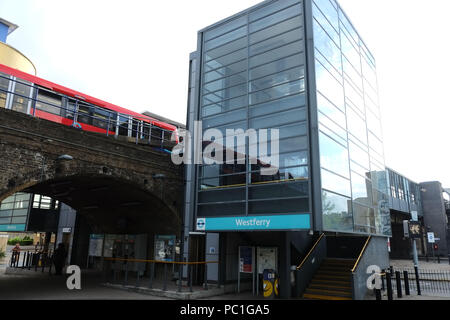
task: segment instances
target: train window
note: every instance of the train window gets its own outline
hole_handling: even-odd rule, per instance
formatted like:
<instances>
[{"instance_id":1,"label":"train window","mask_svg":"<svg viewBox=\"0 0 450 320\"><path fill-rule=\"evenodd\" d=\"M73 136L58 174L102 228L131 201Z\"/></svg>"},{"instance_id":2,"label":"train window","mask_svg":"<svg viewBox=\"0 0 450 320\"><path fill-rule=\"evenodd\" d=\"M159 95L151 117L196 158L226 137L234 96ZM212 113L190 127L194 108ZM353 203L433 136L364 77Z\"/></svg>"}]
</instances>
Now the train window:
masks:
<instances>
[{"instance_id":1,"label":"train window","mask_svg":"<svg viewBox=\"0 0 450 320\"><path fill-rule=\"evenodd\" d=\"M149 123L145 122L143 122L143 139L149 140L147 139L149 139L149 135L151 130L151 125Z\"/></svg>"},{"instance_id":2,"label":"train window","mask_svg":"<svg viewBox=\"0 0 450 320\"><path fill-rule=\"evenodd\" d=\"M154 125L152 127L151 138L152 140L156 139L156 140L160 141L162 137L162 129Z\"/></svg>"},{"instance_id":3,"label":"train window","mask_svg":"<svg viewBox=\"0 0 450 320\"><path fill-rule=\"evenodd\" d=\"M31 83L21 80L24 82L21 82L17 81L15 86L13 104L11 109L20 112L26 113L28 109L28 106L31 89Z\"/></svg>"},{"instance_id":4,"label":"train window","mask_svg":"<svg viewBox=\"0 0 450 320\"><path fill-rule=\"evenodd\" d=\"M82 102L78 102L78 111L77 122L87 124L92 124L91 107L88 105Z\"/></svg>"},{"instance_id":5,"label":"train window","mask_svg":"<svg viewBox=\"0 0 450 320\"><path fill-rule=\"evenodd\" d=\"M140 137L141 125L141 121L136 119L133 119L132 122L132 131L131 133L132 137L136 137L136 134L139 138Z\"/></svg>"},{"instance_id":6,"label":"train window","mask_svg":"<svg viewBox=\"0 0 450 320\"><path fill-rule=\"evenodd\" d=\"M107 110L98 108L95 108L94 111L93 125L97 127L102 128L106 130L109 128L110 131L115 131L115 127L113 124L115 121L117 117L115 114Z\"/></svg>"},{"instance_id":7,"label":"train window","mask_svg":"<svg viewBox=\"0 0 450 320\"><path fill-rule=\"evenodd\" d=\"M126 116L124 116L120 115L119 118L119 125L118 123L119 129L119 135L128 136L129 128L129 118Z\"/></svg>"},{"instance_id":8,"label":"train window","mask_svg":"<svg viewBox=\"0 0 450 320\"><path fill-rule=\"evenodd\" d=\"M9 75L5 74L0 72L0 108L5 108L6 106L6 101L7 93L9 85Z\"/></svg>"},{"instance_id":9,"label":"train window","mask_svg":"<svg viewBox=\"0 0 450 320\"><path fill-rule=\"evenodd\" d=\"M36 109L44 111L53 114L57 115L61 115L61 112L62 98L60 95L49 92L43 89L39 88L36 104Z\"/></svg>"}]
</instances>

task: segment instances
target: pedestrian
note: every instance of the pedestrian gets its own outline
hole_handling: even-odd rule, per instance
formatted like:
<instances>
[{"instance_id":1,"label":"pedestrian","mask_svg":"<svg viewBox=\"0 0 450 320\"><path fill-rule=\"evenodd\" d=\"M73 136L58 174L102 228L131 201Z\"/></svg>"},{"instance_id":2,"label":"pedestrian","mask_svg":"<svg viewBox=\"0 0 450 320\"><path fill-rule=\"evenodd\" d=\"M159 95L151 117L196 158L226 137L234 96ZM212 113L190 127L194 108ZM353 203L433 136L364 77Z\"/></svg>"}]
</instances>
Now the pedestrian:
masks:
<instances>
[{"instance_id":1,"label":"pedestrian","mask_svg":"<svg viewBox=\"0 0 450 320\"><path fill-rule=\"evenodd\" d=\"M13 266L15 264L19 257L21 249L20 247L20 243L16 243L15 247L13 247L12 251L11 249L12 253L11 265Z\"/></svg>"},{"instance_id":2,"label":"pedestrian","mask_svg":"<svg viewBox=\"0 0 450 320\"><path fill-rule=\"evenodd\" d=\"M62 270L65 264L66 256L67 258L67 253L65 247L63 243L59 243L57 248L54 252L53 257L53 262L55 266L55 275L62 275Z\"/></svg>"}]
</instances>

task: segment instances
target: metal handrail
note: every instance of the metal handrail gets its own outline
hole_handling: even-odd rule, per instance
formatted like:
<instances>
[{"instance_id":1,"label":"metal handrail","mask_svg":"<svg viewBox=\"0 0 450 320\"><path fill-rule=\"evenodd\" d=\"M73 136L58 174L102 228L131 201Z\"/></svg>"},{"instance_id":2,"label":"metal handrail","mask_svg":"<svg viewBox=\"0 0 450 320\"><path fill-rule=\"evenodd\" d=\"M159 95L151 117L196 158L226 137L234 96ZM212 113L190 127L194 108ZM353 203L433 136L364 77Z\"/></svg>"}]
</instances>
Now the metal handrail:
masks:
<instances>
[{"instance_id":1,"label":"metal handrail","mask_svg":"<svg viewBox=\"0 0 450 320\"><path fill-rule=\"evenodd\" d=\"M351 272L354 273L359 264L362 257L366 250L369 243L372 238L372 236L369 236L365 243L365 244L355 264Z\"/></svg>"},{"instance_id":2,"label":"metal handrail","mask_svg":"<svg viewBox=\"0 0 450 320\"><path fill-rule=\"evenodd\" d=\"M117 114L118 116L131 117L137 121L152 120L144 115L138 118L138 117L110 110L76 98L72 98L76 103L81 102L86 106L94 109L94 115L88 114L82 114L82 116L97 121L107 124L107 128L100 128L107 131L106 134L109 135L110 129L109 125L111 125L126 129L130 131L136 135L136 139L153 139L161 140L162 143L171 141L171 137L172 131L160 127L151 123L146 123L142 125L138 124L136 129L133 129L133 124L130 126L126 126L115 119L109 118L108 119L95 116L95 110L105 111L109 114ZM0 88L0 92L3 92L12 96L12 97L17 96L32 102L33 113L30 115L35 116L35 110L41 110L36 108L36 101L46 105L75 114L79 111L60 105L55 105L46 101L39 100L35 95L31 96L26 96L19 93ZM22 84L33 90L42 90L46 92L52 92L46 89L41 89L27 83L23 83L17 80L0 76L10 81ZM153 127L158 128L162 133L162 137L153 135L152 130ZM147 133L141 132L140 127L144 130L144 126L150 130ZM63 97L68 97L65 95L57 94ZM42 110L44 112L48 111ZM170 134L163 134L168 133Z\"/></svg>"},{"instance_id":3,"label":"metal handrail","mask_svg":"<svg viewBox=\"0 0 450 320\"><path fill-rule=\"evenodd\" d=\"M298 267L295 269L300 270L310 256L318 245L322 239L325 235L325 233L322 233L321 235L312 248L309 252L305 257Z\"/></svg>"}]
</instances>

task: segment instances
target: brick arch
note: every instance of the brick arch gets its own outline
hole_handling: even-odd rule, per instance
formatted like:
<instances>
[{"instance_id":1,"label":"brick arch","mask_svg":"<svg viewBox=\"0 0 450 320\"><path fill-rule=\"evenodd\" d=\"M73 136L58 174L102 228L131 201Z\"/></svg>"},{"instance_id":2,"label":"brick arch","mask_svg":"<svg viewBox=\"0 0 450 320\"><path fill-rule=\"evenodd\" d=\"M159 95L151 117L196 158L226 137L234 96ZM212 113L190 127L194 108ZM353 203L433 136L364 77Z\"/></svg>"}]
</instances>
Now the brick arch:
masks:
<instances>
[{"instance_id":1,"label":"brick arch","mask_svg":"<svg viewBox=\"0 0 450 320\"><path fill-rule=\"evenodd\" d=\"M44 190L47 185L48 196L52 196L49 187L51 183L76 181L84 177L89 177L93 180L110 181L116 187L118 182L123 184L139 193L147 194L151 198L167 207L174 217L180 217L183 198L183 189L182 168L172 164L169 155L154 150L151 146L132 143L123 139L117 139L93 133L84 132L45 120L33 118L26 115L8 110L0 110L2 121L0 128L0 201L16 192L26 190ZM61 155L69 155L73 160L64 160ZM173 223L179 223L176 218ZM55 199L59 197L52 195Z\"/></svg>"}]
</instances>

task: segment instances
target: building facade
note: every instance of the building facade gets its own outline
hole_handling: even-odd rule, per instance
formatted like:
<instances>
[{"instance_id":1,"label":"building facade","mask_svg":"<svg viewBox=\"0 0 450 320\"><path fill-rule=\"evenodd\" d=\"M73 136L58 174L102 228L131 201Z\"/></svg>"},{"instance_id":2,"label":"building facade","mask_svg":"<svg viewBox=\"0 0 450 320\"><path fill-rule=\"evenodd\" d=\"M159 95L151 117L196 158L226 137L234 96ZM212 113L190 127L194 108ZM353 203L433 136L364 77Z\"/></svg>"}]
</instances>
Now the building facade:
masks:
<instances>
[{"instance_id":1,"label":"building facade","mask_svg":"<svg viewBox=\"0 0 450 320\"><path fill-rule=\"evenodd\" d=\"M189 250L189 237L205 233L207 258L212 251L224 261L218 269L216 279L227 282L239 279L239 246L261 246L277 248L276 268L280 275L282 296L288 297L290 269L311 247L314 236L324 232L333 235L342 235L342 239L361 238L371 235L380 239L383 255L380 259L385 263L387 255L387 237L391 236L388 189L384 160L383 141L379 110L375 59L337 2L333 0L280 0L264 2L199 31L197 51L191 55L191 61L187 126L192 136L191 145L200 144L203 158L186 167L185 256ZM190 159L199 160L196 147L186 149ZM267 154L257 139L268 136ZM262 169L275 169L270 175ZM274 167L269 160L278 159Z\"/></svg>"}]
</instances>

